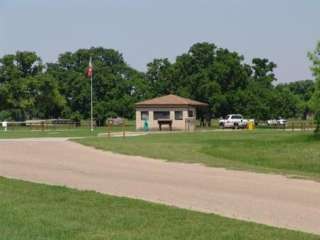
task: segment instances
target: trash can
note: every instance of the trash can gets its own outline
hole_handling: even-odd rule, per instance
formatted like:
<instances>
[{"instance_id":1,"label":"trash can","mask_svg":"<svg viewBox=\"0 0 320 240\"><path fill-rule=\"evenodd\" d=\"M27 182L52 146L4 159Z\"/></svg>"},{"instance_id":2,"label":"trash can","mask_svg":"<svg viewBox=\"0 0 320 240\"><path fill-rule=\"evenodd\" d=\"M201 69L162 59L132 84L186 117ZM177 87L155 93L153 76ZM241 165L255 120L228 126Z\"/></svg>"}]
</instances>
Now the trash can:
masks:
<instances>
[{"instance_id":1,"label":"trash can","mask_svg":"<svg viewBox=\"0 0 320 240\"><path fill-rule=\"evenodd\" d=\"M255 127L255 125L254 120L249 120L248 124L248 128L249 130L253 130Z\"/></svg>"}]
</instances>

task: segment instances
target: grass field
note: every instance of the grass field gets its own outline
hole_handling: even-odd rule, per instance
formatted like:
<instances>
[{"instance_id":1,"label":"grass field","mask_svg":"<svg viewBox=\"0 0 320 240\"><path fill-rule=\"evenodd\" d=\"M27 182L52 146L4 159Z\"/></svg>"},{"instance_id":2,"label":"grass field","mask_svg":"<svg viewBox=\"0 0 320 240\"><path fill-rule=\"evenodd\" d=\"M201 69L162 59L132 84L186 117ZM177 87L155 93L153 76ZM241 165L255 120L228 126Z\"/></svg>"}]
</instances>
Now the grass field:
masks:
<instances>
[{"instance_id":1,"label":"grass field","mask_svg":"<svg viewBox=\"0 0 320 240\"><path fill-rule=\"evenodd\" d=\"M44 239L48 240L93 239L120 239L158 240L173 239L190 239L249 240L276 239L307 240L319 239L319 236L312 235L294 231L285 230L237 220L230 219L211 214L205 214L142 201L99 194L94 192L82 192L61 187L56 187L0 178L0 240L31 240Z\"/></svg>"},{"instance_id":2,"label":"grass field","mask_svg":"<svg viewBox=\"0 0 320 240\"><path fill-rule=\"evenodd\" d=\"M93 146L100 149L107 150L124 154L144 156L154 158L180 162L197 163L201 163L210 166L223 167L235 169L241 169L282 173L298 176L311 177L320 179L320 139L316 138L311 132L289 132L273 130L258 130L253 132L243 131L219 132L193 133L159 134L151 134L146 136L142 136L123 139L121 138L87 138L76 140L78 142L87 145Z\"/></svg>"},{"instance_id":3,"label":"grass field","mask_svg":"<svg viewBox=\"0 0 320 240\"><path fill-rule=\"evenodd\" d=\"M11 138L22 138L45 137L85 137L96 136L100 133L106 133L108 128L104 127L96 127L92 133L88 127L71 128L53 129L51 129L42 131L40 130L31 130L30 128L24 127L22 128L14 129L10 129L6 132L4 132L1 128L0 131L0 139ZM114 126L112 129L113 133L114 132L122 131L122 126ZM126 127L126 131L130 131L134 130L134 126L133 125L129 125L127 126Z\"/></svg>"}]
</instances>

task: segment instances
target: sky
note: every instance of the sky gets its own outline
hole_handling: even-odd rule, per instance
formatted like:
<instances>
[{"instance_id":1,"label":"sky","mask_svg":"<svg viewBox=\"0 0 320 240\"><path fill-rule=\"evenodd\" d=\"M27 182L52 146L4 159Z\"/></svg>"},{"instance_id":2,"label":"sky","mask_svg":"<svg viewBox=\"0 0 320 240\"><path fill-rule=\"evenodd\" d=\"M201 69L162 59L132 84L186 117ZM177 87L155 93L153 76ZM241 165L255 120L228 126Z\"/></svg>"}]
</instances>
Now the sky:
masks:
<instances>
[{"instance_id":1,"label":"sky","mask_svg":"<svg viewBox=\"0 0 320 240\"><path fill-rule=\"evenodd\" d=\"M308 79L312 78L307 52L313 50L320 39L320 0L164 0L0 0L0 57L6 54L11 54L19 50L35 51L40 55L44 62L55 62L61 53L94 46L101 46L107 48L113 48L121 52L129 65L142 71L146 71L146 64L150 62L155 58L168 58L172 61L179 55L188 51L191 45L197 42L211 42L220 47L239 52L249 64L254 57L267 58L276 63L278 67L275 72L279 82L287 82Z\"/></svg>"}]
</instances>

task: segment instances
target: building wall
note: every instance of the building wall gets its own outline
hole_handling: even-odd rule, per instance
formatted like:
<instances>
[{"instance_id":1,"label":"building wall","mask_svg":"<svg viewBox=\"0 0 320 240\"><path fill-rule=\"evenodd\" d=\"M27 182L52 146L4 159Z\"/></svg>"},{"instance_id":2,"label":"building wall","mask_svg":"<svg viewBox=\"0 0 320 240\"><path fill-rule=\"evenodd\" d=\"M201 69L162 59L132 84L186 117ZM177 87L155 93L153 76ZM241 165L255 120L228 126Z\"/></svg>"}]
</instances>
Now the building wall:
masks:
<instances>
[{"instance_id":1,"label":"building wall","mask_svg":"<svg viewBox=\"0 0 320 240\"><path fill-rule=\"evenodd\" d=\"M148 125L150 130L158 130L159 128L158 121L154 119L154 112L159 111L169 111L170 113L170 120L172 120L172 126L173 130L188 130L192 131L195 127L194 124L196 117L196 109L193 107L177 107L173 108L169 107L164 108L160 107L151 107L149 108L137 108L136 111L136 129L140 129L140 130L144 128L144 120L141 119L141 112L144 111L148 111L149 113ZM182 120L175 120L175 111L182 111ZM193 117L188 117L188 111L193 111ZM163 126L163 130L168 130L170 126L164 125ZM187 124L186 125L186 120L188 120L192 123Z\"/></svg>"}]
</instances>

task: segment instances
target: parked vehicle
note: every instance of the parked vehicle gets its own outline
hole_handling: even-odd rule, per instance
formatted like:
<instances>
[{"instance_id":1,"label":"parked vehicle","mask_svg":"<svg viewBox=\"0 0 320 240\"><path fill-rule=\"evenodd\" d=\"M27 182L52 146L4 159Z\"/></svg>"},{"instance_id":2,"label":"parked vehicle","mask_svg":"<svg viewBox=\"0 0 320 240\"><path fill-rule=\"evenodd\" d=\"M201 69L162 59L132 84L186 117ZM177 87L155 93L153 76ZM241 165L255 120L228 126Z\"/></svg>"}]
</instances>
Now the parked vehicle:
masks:
<instances>
[{"instance_id":1,"label":"parked vehicle","mask_svg":"<svg viewBox=\"0 0 320 240\"><path fill-rule=\"evenodd\" d=\"M267 121L268 126L285 126L287 124L287 120L280 117L281 118L275 119L271 119Z\"/></svg>"},{"instance_id":2,"label":"parked vehicle","mask_svg":"<svg viewBox=\"0 0 320 240\"><path fill-rule=\"evenodd\" d=\"M219 126L222 128L231 128L235 129L242 128L247 128L248 120L243 118L244 117L240 114L230 114L226 116L226 118L219 120Z\"/></svg>"},{"instance_id":3,"label":"parked vehicle","mask_svg":"<svg viewBox=\"0 0 320 240\"><path fill-rule=\"evenodd\" d=\"M123 124L124 119L120 117L115 117L117 118L109 118L107 119L107 123L110 122L108 123L113 123L111 124L117 126Z\"/></svg>"}]
</instances>

